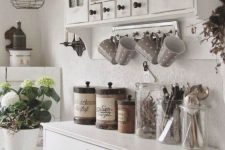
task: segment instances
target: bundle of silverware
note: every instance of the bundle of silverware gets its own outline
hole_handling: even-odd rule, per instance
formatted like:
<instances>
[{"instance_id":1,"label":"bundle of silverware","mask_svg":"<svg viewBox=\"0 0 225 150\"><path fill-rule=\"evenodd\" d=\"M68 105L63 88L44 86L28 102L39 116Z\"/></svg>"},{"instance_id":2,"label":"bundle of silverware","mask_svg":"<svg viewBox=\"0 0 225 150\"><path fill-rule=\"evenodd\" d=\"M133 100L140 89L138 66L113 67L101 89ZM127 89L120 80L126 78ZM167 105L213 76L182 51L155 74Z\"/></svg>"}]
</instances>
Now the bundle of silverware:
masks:
<instances>
[{"instance_id":1,"label":"bundle of silverware","mask_svg":"<svg viewBox=\"0 0 225 150\"><path fill-rule=\"evenodd\" d=\"M162 90L163 90L163 98L158 108L157 123L157 130L158 140L163 143L170 144L180 144L181 140L181 134L180 127L181 129L180 116L180 112L179 105L181 105L183 101L184 91L185 90L184 87L180 87L178 83L177 83L173 85L172 85L170 90L169 90L164 86ZM168 90L172 92L169 94Z\"/></svg>"},{"instance_id":2,"label":"bundle of silverware","mask_svg":"<svg viewBox=\"0 0 225 150\"><path fill-rule=\"evenodd\" d=\"M183 138L182 144L184 148L189 149L204 149L207 143L206 141L207 135L206 123L207 119L207 106L203 105L202 102L208 97L209 93L209 88L201 85L197 85L191 86L188 83L188 87L185 93L184 103L181 107L183 111Z\"/></svg>"}]
</instances>

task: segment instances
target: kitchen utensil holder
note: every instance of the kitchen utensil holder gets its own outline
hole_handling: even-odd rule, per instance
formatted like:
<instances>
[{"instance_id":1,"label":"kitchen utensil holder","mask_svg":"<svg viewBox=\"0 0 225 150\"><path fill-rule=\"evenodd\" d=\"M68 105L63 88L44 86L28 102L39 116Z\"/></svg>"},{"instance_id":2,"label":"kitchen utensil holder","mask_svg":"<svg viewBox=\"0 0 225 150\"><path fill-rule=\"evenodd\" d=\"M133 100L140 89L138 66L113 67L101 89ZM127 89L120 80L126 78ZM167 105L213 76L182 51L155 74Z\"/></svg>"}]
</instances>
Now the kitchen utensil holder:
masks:
<instances>
[{"instance_id":1,"label":"kitchen utensil holder","mask_svg":"<svg viewBox=\"0 0 225 150\"><path fill-rule=\"evenodd\" d=\"M63 46L67 47L71 47L76 51L77 55L81 57L83 53L86 49L85 45L81 38L79 37L78 39L74 33L74 37L72 42L65 41L65 42L59 44L65 45Z\"/></svg>"}]
</instances>

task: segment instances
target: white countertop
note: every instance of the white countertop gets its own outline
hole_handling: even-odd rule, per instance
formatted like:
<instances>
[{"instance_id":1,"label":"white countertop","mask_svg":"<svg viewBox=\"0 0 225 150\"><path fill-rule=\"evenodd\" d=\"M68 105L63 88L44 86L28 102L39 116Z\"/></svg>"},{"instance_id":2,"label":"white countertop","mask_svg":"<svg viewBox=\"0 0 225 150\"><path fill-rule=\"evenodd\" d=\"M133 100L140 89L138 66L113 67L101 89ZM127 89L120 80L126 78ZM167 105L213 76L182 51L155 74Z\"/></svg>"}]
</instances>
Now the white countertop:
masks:
<instances>
[{"instance_id":1,"label":"white countertop","mask_svg":"<svg viewBox=\"0 0 225 150\"><path fill-rule=\"evenodd\" d=\"M133 134L123 134L116 131L98 129L94 126L81 125L75 124L71 121L67 122L63 122L45 123L41 125L43 125L45 130L49 130L66 136L69 137L77 139L88 143L96 145L100 145L104 147L109 149L128 150L150 150L148 149L157 150L180 150L181 146L177 145L179 146L161 144L155 140L145 139L140 138L137 136ZM209 148L206 150L215 150L217 149Z\"/></svg>"}]
</instances>

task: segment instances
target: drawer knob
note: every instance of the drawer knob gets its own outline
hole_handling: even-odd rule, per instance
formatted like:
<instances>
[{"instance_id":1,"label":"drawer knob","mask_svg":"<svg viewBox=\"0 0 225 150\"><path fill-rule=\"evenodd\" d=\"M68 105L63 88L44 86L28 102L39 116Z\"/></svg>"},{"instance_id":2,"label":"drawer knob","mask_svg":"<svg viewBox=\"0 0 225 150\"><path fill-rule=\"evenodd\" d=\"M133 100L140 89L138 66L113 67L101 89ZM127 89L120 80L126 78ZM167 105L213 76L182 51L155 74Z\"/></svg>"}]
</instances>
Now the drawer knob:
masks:
<instances>
[{"instance_id":1,"label":"drawer knob","mask_svg":"<svg viewBox=\"0 0 225 150\"><path fill-rule=\"evenodd\" d=\"M117 8L119 10L124 10L125 8L125 6L123 5L118 5Z\"/></svg>"},{"instance_id":2,"label":"drawer knob","mask_svg":"<svg viewBox=\"0 0 225 150\"><path fill-rule=\"evenodd\" d=\"M90 15L95 15L97 12L95 10L91 10L89 11Z\"/></svg>"},{"instance_id":3,"label":"drawer knob","mask_svg":"<svg viewBox=\"0 0 225 150\"><path fill-rule=\"evenodd\" d=\"M110 12L110 8L108 8L104 7L103 9L104 13L109 12Z\"/></svg>"},{"instance_id":4,"label":"drawer knob","mask_svg":"<svg viewBox=\"0 0 225 150\"><path fill-rule=\"evenodd\" d=\"M134 2L133 4L134 8L141 8L142 4L137 2Z\"/></svg>"}]
</instances>

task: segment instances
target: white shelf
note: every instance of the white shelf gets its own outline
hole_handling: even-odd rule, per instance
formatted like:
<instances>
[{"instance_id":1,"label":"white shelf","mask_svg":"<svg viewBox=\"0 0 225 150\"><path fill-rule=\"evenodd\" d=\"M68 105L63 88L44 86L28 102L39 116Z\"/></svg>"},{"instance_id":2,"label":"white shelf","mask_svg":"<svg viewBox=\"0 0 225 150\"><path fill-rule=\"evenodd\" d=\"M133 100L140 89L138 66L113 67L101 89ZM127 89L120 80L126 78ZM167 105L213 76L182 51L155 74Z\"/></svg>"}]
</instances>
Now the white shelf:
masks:
<instances>
[{"instance_id":1,"label":"white shelf","mask_svg":"<svg viewBox=\"0 0 225 150\"><path fill-rule=\"evenodd\" d=\"M42 124L44 126L44 130L46 130L75 139L91 144L99 146L106 148L110 150L140 150L147 150L151 149L156 150L180 150L182 146L176 145L169 145L161 144L155 140L145 139L139 138L138 136L131 134L123 134L116 131L98 129L94 126L79 125L75 124L71 121L69 122L48 123ZM217 149L209 148L205 150L215 150Z\"/></svg>"},{"instance_id":2,"label":"white shelf","mask_svg":"<svg viewBox=\"0 0 225 150\"><path fill-rule=\"evenodd\" d=\"M185 9L187 10L174 11L162 13L145 15L139 16L134 16L122 18L118 18L106 20L97 21L93 22L86 22L82 23L70 24L66 25L66 27L68 30L76 28L92 28L102 26L115 26L128 24L135 23L150 22L155 21L176 19L189 16L193 16L195 10L193 9Z\"/></svg>"}]
</instances>

